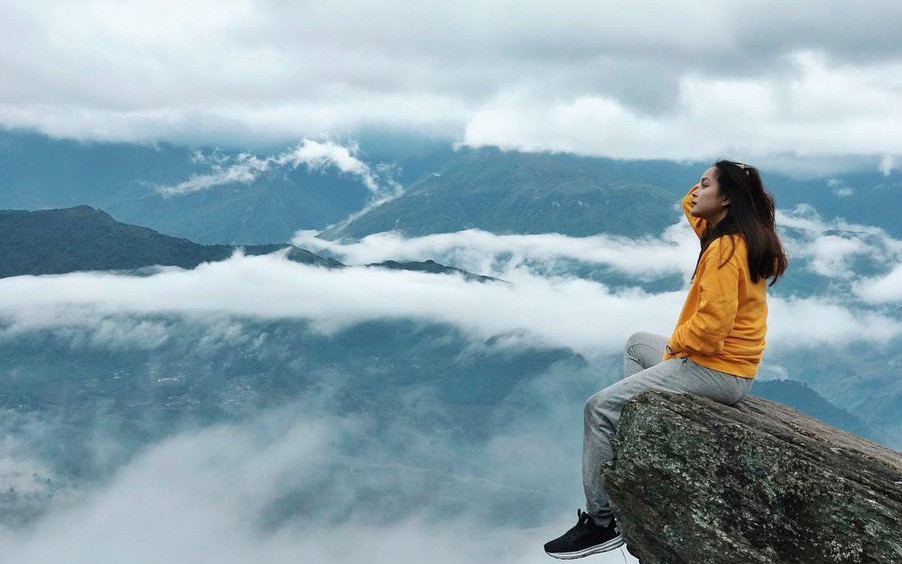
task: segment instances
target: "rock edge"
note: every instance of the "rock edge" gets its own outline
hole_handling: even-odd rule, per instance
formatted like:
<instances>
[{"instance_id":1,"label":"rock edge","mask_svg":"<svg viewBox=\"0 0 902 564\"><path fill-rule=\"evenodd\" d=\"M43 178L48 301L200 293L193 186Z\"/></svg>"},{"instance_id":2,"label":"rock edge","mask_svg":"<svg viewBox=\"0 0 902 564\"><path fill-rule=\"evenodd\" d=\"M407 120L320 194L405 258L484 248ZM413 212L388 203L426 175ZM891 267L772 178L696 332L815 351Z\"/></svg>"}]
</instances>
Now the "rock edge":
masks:
<instances>
[{"instance_id":1,"label":"rock edge","mask_svg":"<svg viewBox=\"0 0 902 564\"><path fill-rule=\"evenodd\" d=\"M624 409L614 446L616 459L603 469L607 488L619 523L631 551L643 564L756 563L902 563L902 454L837 429L780 404L750 396L732 408L695 395L649 391L631 400Z\"/></svg>"}]
</instances>

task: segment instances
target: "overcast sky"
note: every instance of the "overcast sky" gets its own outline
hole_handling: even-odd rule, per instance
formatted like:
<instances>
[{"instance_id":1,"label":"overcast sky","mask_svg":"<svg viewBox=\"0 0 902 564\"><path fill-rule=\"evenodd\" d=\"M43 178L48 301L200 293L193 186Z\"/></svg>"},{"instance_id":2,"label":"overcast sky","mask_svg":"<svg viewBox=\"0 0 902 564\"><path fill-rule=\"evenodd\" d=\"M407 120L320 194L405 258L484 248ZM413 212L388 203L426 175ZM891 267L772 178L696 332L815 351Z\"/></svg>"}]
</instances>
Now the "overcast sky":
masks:
<instances>
[{"instance_id":1,"label":"overcast sky","mask_svg":"<svg viewBox=\"0 0 902 564\"><path fill-rule=\"evenodd\" d=\"M5 42L0 57L0 124L33 128L55 135L94 139L233 143L293 143L304 137L348 136L363 127L402 128L469 144L536 150L550 149L621 157L710 158L724 154L754 156L788 152L804 156L865 155L880 158L902 156L902 3L895 1L675 1L465 1L455 2L387 1L298 2L242 0L26 2L0 0L0 28Z\"/></svg>"}]
</instances>

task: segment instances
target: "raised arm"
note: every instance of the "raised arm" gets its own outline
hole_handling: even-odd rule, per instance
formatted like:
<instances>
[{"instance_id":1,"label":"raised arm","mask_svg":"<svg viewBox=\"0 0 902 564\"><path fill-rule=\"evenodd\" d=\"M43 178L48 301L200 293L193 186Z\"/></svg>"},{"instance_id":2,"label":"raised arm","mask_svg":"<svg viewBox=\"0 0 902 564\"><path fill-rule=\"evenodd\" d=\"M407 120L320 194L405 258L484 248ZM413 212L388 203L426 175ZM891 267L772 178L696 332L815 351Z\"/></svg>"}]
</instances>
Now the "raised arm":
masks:
<instances>
[{"instance_id":1,"label":"raised arm","mask_svg":"<svg viewBox=\"0 0 902 564\"><path fill-rule=\"evenodd\" d=\"M708 222L704 219L693 217L690 212L692 201L692 193L700 186L696 183L683 198L681 202L682 208L685 216L698 237L701 238L708 226Z\"/></svg>"}]
</instances>

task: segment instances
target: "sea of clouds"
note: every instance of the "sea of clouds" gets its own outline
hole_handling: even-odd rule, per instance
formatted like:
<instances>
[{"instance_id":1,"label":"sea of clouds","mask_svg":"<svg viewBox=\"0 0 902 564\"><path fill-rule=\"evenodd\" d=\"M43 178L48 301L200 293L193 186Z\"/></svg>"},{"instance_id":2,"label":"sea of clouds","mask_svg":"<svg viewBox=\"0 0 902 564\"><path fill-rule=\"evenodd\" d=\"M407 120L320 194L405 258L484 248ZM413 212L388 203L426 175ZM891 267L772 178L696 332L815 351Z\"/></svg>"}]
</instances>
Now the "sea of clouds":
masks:
<instances>
[{"instance_id":1,"label":"sea of clouds","mask_svg":"<svg viewBox=\"0 0 902 564\"><path fill-rule=\"evenodd\" d=\"M476 345L491 339L510 349L566 348L587 359L588 369L567 374L552 370L524 383L498 406L488 434L479 441L421 422L441 405L415 386L403 393L390 414L337 413L329 394L312 394L230 421L180 431L125 458L108 477L59 492L45 515L23 528L0 530L0 551L14 562L375 562L546 562L540 545L573 524L571 512L580 505L579 459L581 398L571 391L590 389L599 371L616 371L618 353L629 334L640 329L668 334L674 324L698 250L697 240L687 226L678 223L657 236L638 239L604 236L575 238L559 235L501 236L475 230L413 238L390 232L354 242L329 242L300 231L293 243L343 260L349 268L330 269L293 263L280 254L235 257L189 270L166 268L147 276L88 272L49 276L22 276L0 280L0 340L18 339L47 330L66 333L73 348L150 351L185 335L159 316L173 316L207 326L196 343L249 341L241 320L304 320L314 332L327 337L371 320L410 320L453 327ZM899 302L900 243L878 229L824 220L804 209L780 213L794 269L831 281L823 293L771 292L768 352L858 346L892 347L902 338ZM17 490L41 489L38 476L65 483L34 451L35 442L59 440L53 420L4 410L0 476ZM388 259L438 261L501 279L481 284L457 275L436 275L363 266ZM98 427L94 448L98 456L118 451L116 435ZM574 273L573 264L617 275L617 283ZM640 281L677 280L665 291L644 290ZM777 362L763 373L786 375ZM610 562L628 558L617 551Z\"/></svg>"}]
</instances>

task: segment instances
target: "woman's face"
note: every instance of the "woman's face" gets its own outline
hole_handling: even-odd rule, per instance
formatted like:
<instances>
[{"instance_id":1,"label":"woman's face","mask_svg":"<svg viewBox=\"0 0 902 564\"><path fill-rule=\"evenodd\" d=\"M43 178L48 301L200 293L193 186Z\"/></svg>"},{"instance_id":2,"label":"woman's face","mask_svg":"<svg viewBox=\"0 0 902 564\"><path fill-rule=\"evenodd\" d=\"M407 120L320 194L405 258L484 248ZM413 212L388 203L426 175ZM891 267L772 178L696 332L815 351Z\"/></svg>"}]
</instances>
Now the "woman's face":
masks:
<instances>
[{"instance_id":1,"label":"woman's face","mask_svg":"<svg viewBox=\"0 0 902 564\"><path fill-rule=\"evenodd\" d=\"M726 215L730 200L720 193L720 188L717 179L717 167L710 167L703 175L699 183L692 192L692 203L690 211L692 216L704 219L713 225L719 222Z\"/></svg>"}]
</instances>

